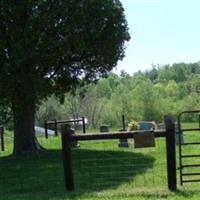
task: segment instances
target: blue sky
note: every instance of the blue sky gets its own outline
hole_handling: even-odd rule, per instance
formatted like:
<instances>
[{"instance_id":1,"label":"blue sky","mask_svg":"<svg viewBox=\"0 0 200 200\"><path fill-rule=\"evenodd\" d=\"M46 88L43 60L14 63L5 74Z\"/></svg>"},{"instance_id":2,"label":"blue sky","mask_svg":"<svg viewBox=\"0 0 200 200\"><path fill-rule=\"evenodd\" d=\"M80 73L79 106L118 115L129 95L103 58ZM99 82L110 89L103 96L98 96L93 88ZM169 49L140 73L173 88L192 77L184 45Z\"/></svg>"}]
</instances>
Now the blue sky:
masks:
<instances>
[{"instance_id":1,"label":"blue sky","mask_svg":"<svg viewBox=\"0 0 200 200\"><path fill-rule=\"evenodd\" d=\"M139 70L151 69L152 64L171 64L177 62L195 62L200 61L200 0L121 0L125 11L126 18L128 22L129 30L131 37L126 50L126 56L123 61L119 61L117 67L114 71L115 72L119 73L122 69L131 74Z\"/></svg>"}]
</instances>

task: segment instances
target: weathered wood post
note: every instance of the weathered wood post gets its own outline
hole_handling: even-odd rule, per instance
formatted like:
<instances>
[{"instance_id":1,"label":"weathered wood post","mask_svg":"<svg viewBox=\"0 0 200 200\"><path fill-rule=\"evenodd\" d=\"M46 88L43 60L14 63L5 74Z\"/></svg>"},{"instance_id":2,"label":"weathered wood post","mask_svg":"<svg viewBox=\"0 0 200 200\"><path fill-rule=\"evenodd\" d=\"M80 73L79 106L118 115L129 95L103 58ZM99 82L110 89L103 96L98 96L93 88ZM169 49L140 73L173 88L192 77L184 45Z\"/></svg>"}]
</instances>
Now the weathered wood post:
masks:
<instances>
[{"instance_id":1,"label":"weathered wood post","mask_svg":"<svg viewBox=\"0 0 200 200\"><path fill-rule=\"evenodd\" d=\"M1 150L4 151L4 129L1 125L0 130L1 145Z\"/></svg>"},{"instance_id":2,"label":"weathered wood post","mask_svg":"<svg viewBox=\"0 0 200 200\"><path fill-rule=\"evenodd\" d=\"M83 132L85 135L86 132L86 128L85 121L85 117L82 117Z\"/></svg>"},{"instance_id":3,"label":"weathered wood post","mask_svg":"<svg viewBox=\"0 0 200 200\"><path fill-rule=\"evenodd\" d=\"M57 121L58 120L54 119L54 126L55 136L58 136L57 127Z\"/></svg>"},{"instance_id":4,"label":"weathered wood post","mask_svg":"<svg viewBox=\"0 0 200 200\"><path fill-rule=\"evenodd\" d=\"M123 131L127 130L126 129L125 124L125 115L122 115L122 123Z\"/></svg>"},{"instance_id":5,"label":"weathered wood post","mask_svg":"<svg viewBox=\"0 0 200 200\"><path fill-rule=\"evenodd\" d=\"M72 145L70 140L70 136L75 133L74 132L72 129L71 129L69 124L65 124L61 126L61 132L62 146L63 162L64 170L64 174L66 190L69 191L73 191L74 189L73 171L72 166L72 162L71 149Z\"/></svg>"},{"instance_id":6,"label":"weathered wood post","mask_svg":"<svg viewBox=\"0 0 200 200\"><path fill-rule=\"evenodd\" d=\"M164 117L166 132L166 138L167 162L167 173L168 183L168 187L171 191L175 191L177 189L176 172L176 160L175 143L175 126L171 116L168 115Z\"/></svg>"},{"instance_id":7,"label":"weathered wood post","mask_svg":"<svg viewBox=\"0 0 200 200\"><path fill-rule=\"evenodd\" d=\"M45 138L48 139L48 132L47 127L48 129L47 124L47 120L45 120L45 125L44 123L45 131Z\"/></svg>"},{"instance_id":8,"label":"weathered wood post","mask_svg":"<svg viewBox=\"0 0 200 200\"><path fill-rule=\"evenodd\" d=\"M200 114L199 116L199 129L200 127Z\"/></svg>"},{"instance_id":9,"label":"weathered wood post","mask_svg":"<svg viewBox=\"0 0 200 200\"><path fill-rule=\"evenodd\" d=\"M126 138L120 138L119 142L121 142L117 145L120 147L129 147L128 139ZM126 131L125 119L125 115L123 113L122 118L122 129L119 131Z\"/></svg>"}]
</instances>

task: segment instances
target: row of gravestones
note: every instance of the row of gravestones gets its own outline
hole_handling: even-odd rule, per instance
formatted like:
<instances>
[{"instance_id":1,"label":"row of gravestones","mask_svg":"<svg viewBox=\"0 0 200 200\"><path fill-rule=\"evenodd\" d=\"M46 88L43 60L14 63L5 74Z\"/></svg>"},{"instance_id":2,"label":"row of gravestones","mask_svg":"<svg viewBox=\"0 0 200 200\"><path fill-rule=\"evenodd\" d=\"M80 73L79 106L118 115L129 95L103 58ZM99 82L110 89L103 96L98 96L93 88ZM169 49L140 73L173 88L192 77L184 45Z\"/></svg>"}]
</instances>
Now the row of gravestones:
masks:
<instances>
[{"instance_id":1,"label":"row of gravestones","mask_svg":"<svg viewBox=\"0 0 200 200\"><path fill-rule=\"evenodd\" d=\"M153 133L139 133L135 135L134 136L134 144L135 148L148 147L153 147L155 146L155 142L154 135ZM154 128L154 124L151 122L140 122L138 123L139 125L139 130L153 130ZM129 147L128 139L120 139L119 147Z\"/></svg>"},{"instance_id":2,"label":"row of gravestones","mask_svg":"<svg viewBox=\"0 0 200 200\"><path fill-rule=\"evenodd\" d=\"M135 141L134 143L136 148L145 147L151 147L155 146L155 144L154 135L151 133L145 134L147 133L141 134L143 133L135 135L134 140ZM155 128L153 123L151 122L139 122L139 130L151 130ZM124 138L119 140L119 147L129 147L128 139L126 138ZM109 132L109 126L107 125L101 125L100 128L100 132ZM122 131L126 131L124 130L119 130Z\"/></svg>"},{"instance_id":3,"label":"row of gravestones","mask_svg":"<svg viewBox=\"0 0 200 200\"><path fill-rule=\"evenodd\" d=\"M153 136L150 136L150 134L148 135L144 135L146 136L142 138L142 135L140 140L139 138L138 141L138 146L137 143L137 137L135 138L136 148L141 146L144 146L141 141L147 141L148 139L150 147L151 146L154 146L154 141ZM150 130L155 129L154 124L155 123L149 122L139 122L139 130ZM182 132L181 133L179 133L180 129L179 131L176 123L175 126L176 131L175 138L175 139L177 146L179 143L184 144L184 136ZM129 147L128 139L124 138L122 139L120 139L119 147ZM109 132L109 126L107 125L104 125L100 126L100 132ZM157 129L165 129L165 125L163 124L158 124L157 127ZM179 139L179 134L180 134L180 138ZM119 131L123 131L125 130L121 130Z\"/></svg>"}]
</instances>

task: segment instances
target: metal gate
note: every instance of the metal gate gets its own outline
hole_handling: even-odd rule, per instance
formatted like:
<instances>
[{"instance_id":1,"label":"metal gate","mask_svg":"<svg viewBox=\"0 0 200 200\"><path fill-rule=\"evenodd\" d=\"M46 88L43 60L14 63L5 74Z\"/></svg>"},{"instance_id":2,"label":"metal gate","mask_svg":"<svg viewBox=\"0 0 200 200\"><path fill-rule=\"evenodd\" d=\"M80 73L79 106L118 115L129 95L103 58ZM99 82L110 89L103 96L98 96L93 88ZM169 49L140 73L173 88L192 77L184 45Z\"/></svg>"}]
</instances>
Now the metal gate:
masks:
<instances>
[{"instance_id":1,"label":"metal gate","mask_svg":"<svg viewBox=\"0 0 200 200\"><path fill-rule=\"evenodd\" d=\"M200 182L200 159L198 161L198 158L200 158L200 152L198 154L197 151L197 146L198 144L200 148L200 110L189 110L191 111L186 111L182 112L178 115L177 128L177 132L178 138L177 136L178 141L179 163L179 167L178 167L180 174L180 184L183 185L184 183L195 182ZM186 114L192 115L196 115L196 127L191 126L189 127L184 128L183 125L183 120L185 115L188 115ZM186 135L189 135L190 133L194 134L195 132L195 138L191 137L189 141L187 140ZM189 147L189 151L187 151L186 147ZM184 134L184 138L183 140L183 136Z\"/></svg>"}]
</instances>

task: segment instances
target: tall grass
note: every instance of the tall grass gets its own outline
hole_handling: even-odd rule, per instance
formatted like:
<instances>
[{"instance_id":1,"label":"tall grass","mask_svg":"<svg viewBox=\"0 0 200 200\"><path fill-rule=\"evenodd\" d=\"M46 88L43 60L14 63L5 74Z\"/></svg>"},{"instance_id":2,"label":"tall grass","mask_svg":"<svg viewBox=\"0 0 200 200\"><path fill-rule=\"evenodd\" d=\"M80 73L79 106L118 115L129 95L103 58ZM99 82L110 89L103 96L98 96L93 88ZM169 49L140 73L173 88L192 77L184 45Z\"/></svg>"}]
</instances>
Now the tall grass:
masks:
<instances>
[{"instance_id":1,"label":"tall grass","mask_svg":"<svg viewBox=\"0 0 200 200\"><path fill-rule=\"evenodd\" d=\"M54 200L75 199L136 199L199 199L199 183L188 184L183 187L179 186L177 192L170 192L167 188L165 149L165 142L164 138L160 139L156 139L156 148L135 149L130 138L130 144L129 148L118 148L119 140L114 140L100 141L80 142L80 148L76 148L72 151L75 191L70 193L65 190L63 173L62 156L60 138L52 136L47 140L42 136L38 136L39 142L48 150L38 154L34 154L24 157L14 157L11 155L12 151L12 132L6 132L6 147L5 152L0 152L0 200L32 199L43 200L50 199ZM200 137L195 133L192 133L188 138L196 140ZM187 153L193 153L194 149L188 146ZM199 152L199 147L194 151ZM196 162L197 160L192 160Z\"/></svg>"}]
</instances>

